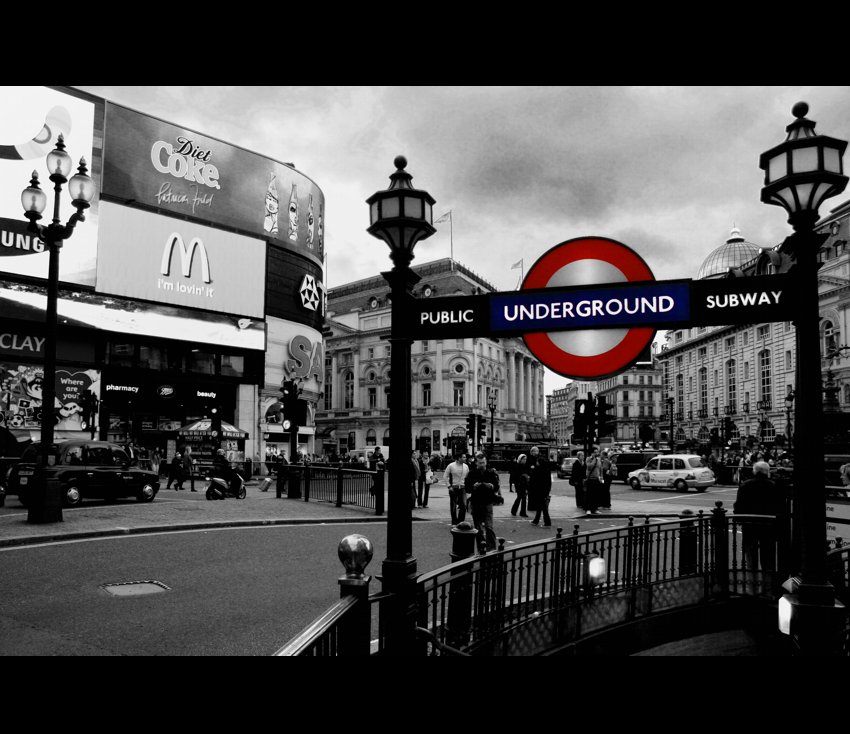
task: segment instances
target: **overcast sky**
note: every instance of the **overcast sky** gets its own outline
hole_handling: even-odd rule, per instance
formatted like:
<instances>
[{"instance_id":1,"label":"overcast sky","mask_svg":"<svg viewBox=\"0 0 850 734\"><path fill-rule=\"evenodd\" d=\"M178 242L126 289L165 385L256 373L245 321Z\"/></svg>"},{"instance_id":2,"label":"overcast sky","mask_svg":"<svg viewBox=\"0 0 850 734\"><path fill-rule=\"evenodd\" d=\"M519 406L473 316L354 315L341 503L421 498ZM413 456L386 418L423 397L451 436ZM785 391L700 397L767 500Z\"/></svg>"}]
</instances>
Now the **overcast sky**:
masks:
<instances>
[{"instance_id":1,"label":"overcast sky","mask_svg":"<svg viewBox=\"0 0 850 734\"><path fill-rule=\"evenodd\" d=\"M543 253L563 240L586 235L607 236L631 246L646 260L657 279L694 278L705 256L725 242L734 223L746 239L760 246L774 246L790 233L784 210L759 202L763 176L758 166L759 154L784 140L794 102L807 101L818 133L850 140L850 87L153 87L83 86L78 89L294 165L318 184L325 196L325 237L330 287L377 274L390 266L386 245L367 234L368 210L364 199L388 185L395 155L406 155L414 186L425 189L436 199L434 218L452 209L454 257L502 291L515 288L519 272L510 266L522 258L526 270ZM447 221L433 237L417 245L414 264L450 255L450 233ZM563 386L567 379L547 372L546 393ZM843 195L824 204L822 215L848 198Z\"/></svg>"}]
</instances>

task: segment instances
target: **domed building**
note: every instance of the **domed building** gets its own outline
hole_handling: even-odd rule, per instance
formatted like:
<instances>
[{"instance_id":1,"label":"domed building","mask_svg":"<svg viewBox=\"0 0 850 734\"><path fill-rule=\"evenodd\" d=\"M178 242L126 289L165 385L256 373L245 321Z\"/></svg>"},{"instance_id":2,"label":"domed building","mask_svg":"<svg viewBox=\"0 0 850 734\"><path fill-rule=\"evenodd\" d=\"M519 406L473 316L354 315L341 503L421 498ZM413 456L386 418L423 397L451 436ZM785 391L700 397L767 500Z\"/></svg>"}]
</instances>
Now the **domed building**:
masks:
<instances>
[{"instance_id":1,"label":"domed building","mask_svg":"<svg viewBox=\"0 0 850 734\"><path fill-rule=\"evenodd\" d=\"M698 275L698 279L711 279L725 277L730 268L737 268L750 261L760 253L762 248L744 239L736 226L730 231L730 236L725 243L710 253L701 266Z\"/></svg>"}]
</instances>

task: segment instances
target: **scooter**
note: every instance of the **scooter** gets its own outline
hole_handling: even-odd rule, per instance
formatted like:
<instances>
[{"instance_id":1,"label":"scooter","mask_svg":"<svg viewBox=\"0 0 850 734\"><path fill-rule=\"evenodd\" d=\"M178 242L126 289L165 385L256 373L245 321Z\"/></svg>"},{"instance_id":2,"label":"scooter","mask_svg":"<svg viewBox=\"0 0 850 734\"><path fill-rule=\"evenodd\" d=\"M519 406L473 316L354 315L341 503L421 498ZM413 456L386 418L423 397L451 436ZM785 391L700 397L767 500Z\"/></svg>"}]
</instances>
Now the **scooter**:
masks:
<instances>
[{"instance_id":1,"label":"scooter","mask_svg":"<svg viewBox=\"0 0 850 734\"><path fill-rule=\"evenodd\" d=\"M238 472L234 472L234 478L228 487L227 481L223 478L214 476L209 478L209 483L206 490L206 500L216 500L230 498L244 499L246 495L245 481Z\"/></svg>"}]
</instances>

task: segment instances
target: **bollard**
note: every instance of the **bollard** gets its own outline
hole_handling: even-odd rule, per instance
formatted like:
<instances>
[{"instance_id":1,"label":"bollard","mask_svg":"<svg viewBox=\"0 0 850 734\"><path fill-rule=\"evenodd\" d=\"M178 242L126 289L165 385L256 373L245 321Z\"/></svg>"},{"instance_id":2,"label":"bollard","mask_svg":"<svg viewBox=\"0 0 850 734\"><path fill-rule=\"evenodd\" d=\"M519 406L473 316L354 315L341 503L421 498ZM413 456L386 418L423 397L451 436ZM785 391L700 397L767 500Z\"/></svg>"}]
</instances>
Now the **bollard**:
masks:
<instances>
[{"instance_id":1,"label":"bollard","mask_svg":"<svg viewBox=\"0 0 850 734\"><path fill-rule=\"evenodd\" d=\"M679 516L680 517L679 548L679 575L685 575L697 573L697 559L698 537L694 519L695 515L693 511L685 509Z\"/></svg>"},{"instance_id":2,"label":"bollard","mask_svg":"<svg viewBox=\"0 0 850 734\"><path fill-rule=\"evenodd\" d=\"M286 489L286 485L287 471L280 465L277 470L276 483L276 498L281 499L283 493Z\"/></svg>"},{"instance_id":3,"label":"bollard","mask_svg":"<svg viewBox=\"0 0 850 734\"><path fill-rule=\"evenodd\" d=\"M300 485L301 467L295 464L291 464L286 467L288 477L287 490L287 497L293 499L299 499L302 497Z\"/></svg>"},{"instance_id":4,"label":"bollard","mask_svg":"<svg viewBox=\"0 0 850 734\"><path fill-rule=\"evenodd\" d=\"M384 515L385 491L385 469L380 467L376 469L374 481L375 505L375 515Z\"/></svg>"},{"instance_id":5,"label":"bollard","mask_svg":"<svg viewBox=\"0 0 850 734\"><path fill-rule=\"evenodd\" d=\"M369 586L371 578L363 573L373 556L373 546L367 537L357 534L353 534L343 538L338 545L338 555L346 571L345 575L339 578L340 598L354 596L357 604L341 619L339 631L339 656L370 656L371 620L371 612L369 598Z\"/></svg>"},{"instance_id":6,"label":"bollard","mask_svg":"<svg viewBox=\"0 0 850 734\"><path fill-rule=\"evenodd\" d=\"M452 576L459 576L448 583L448 610L445 628L446 643L453 647L460 648L468 642L471 624L472 606L472 572L467 567L462 569L452 569ZM475 545L478 532L467 520L451 528L452 542L451 562L457 563L475 555Z\"/></svg>"},{"instance_id":7,"label":"bollard","mask_svg":"<svg viewBox=\"0 0 850 734\"><path fill-rule=\"evenodd\" d=\"M722 597L727 597L729 589L729 541L728 520L726 516L727 511L723 509L721 501L716 501L710 520L714 551L714 571L712 592Z\"/></svg>"}]
</instances>

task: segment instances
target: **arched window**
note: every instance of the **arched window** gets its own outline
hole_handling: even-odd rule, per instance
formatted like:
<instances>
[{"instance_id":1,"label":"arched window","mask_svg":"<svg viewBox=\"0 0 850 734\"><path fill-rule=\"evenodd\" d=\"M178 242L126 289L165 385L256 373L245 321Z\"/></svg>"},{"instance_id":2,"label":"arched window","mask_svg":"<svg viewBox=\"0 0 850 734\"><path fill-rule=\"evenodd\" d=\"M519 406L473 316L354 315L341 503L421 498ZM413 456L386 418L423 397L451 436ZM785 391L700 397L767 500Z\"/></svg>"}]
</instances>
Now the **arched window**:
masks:
<instances>
[{"instance_id":1,"label":"arched window","mask_svg":"<svg viewBox=\"0 0 850 734\"><path fill-rule=\"evenodd\" d=\"M389 446L389 443L390 433L389 429L386 429L384 433L383 440L383 445L385 446Z\"/></svg>"},{"instance_id":2,"label":"arched window","mask_svg":"<svg viewBox=\"0 0 850 734\"><path fill-rule=\"evenodd\" d=\"M344 409L354 409L354 378L353 373L349 371L344 375Z\"/></svg>"},{"instance_id":3,"label":"arched window","mask_svg":"<svg viewBox=\"0 0 850 734\"><path fill-rule=\"evenodd\" d=\"M366 436L366 446L376 446L376 433L374 429L368 429Z\"/></svg>"},{"instance_id":4,"label":"arched window","mask_svg":"<svg viewBox=\"0 0 850 734\"><path fill-rule=\"evenodd\" d=\"M824 319L821 324L822 342L822 354L825 359L838 345L839 331L835 326L832 321L828 319Z\"/></svg>"},{"instance_id":5,"label":"arched window","mask_svg":"<svg viewBox=\"0 0 850 734\"><path fill-rule=\"evenodd\" d=\"M846 405L846 403L850 403L850 384L846 384L843 389L843 394L844 398L843 401Z\"/></svg>"}]
</instances>

